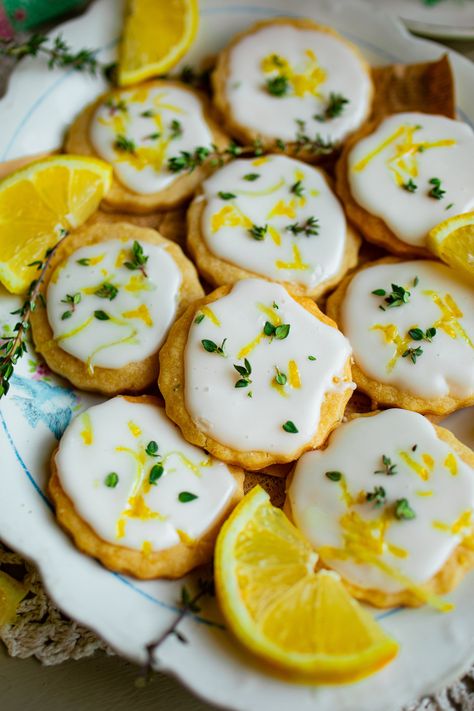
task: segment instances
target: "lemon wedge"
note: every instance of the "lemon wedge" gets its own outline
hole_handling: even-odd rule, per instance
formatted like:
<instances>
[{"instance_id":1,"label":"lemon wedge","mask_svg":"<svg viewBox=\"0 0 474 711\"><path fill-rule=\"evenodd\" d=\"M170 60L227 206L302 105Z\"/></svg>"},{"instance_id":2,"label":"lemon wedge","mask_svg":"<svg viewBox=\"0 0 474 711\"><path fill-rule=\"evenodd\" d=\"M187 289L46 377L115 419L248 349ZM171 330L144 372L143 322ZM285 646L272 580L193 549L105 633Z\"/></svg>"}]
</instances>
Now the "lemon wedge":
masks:
<instances>
[{"instance_id":1,"label":"lemon wedge","mask_svg":"<svg viewBox=\"0 0 474 711\"><path fill-rule=\"evenodd\" d=\"M192 44L198 28L199 18L198 0L128 0L126 11L124 29L119 56L118 79L119 84L124 86L140 82L151 77L161 75L169 71L182 57Z\"/></svg>"},{"instance_id":2,"label":"lemon wedge","mask_svg":"<svg viewBox=\"0 0 474 711\"><path fill-rule=\"evenodd\" d=\"M46 250L54 245L65 232L82 225L96 209L111 185L112 169L107 163L97 159L68 155L50 157L27 165L0 181L0 280L11 293L24 293L36 274L35 268L27 265L44 257Z\"/></svg>"},{"instance_id":3,"label":"lemon wedge","mask_svg":"<svg viewBox=\"0 0 474 711\"><path fill-rule=\"evenodd\" d=\"M377 671L394 658L398 649L397 643L387 635L373 618L348 592L335 572L315 568L318 556L281 510L272 506L267 493L258 485L241 501L222 528L217 541L215 560L216 593L225 618L232 632L244 646L271 664L291 673L317 682L334 683L350 682Z\"/></svg>"},{"instance_id":4,"label":"lemon wedge","mask_svg":"<svg viewBox=\"0 0 474 711\"><path fill-rule=\"evenodd\" d=\"M450 266L469 275L474 281L474 211L449 218L438 225L430 231L428 239L428 246L434 253L438 257Z\"/></svg>"}]
</instances>

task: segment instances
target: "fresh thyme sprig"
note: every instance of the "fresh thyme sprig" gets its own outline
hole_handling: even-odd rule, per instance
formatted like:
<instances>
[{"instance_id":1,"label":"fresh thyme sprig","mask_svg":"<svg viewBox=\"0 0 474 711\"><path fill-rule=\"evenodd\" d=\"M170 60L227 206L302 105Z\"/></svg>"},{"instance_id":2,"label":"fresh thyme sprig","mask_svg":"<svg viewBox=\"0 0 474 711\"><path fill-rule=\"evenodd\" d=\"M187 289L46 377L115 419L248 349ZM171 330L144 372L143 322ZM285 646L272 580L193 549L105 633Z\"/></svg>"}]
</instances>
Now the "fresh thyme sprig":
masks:
<instances>
[{"instance_id":1,"label":"fresh thyme sprig","mask_svg":"<svg viewBox=\"0 0 474 711\"><path fill-rule=\"evenodd\" d=\"M46 272L57 249L67 236L67 232L63 229L61 239L51 248L46 252L43 260L36 260L27 266L35 266L39 274L36 279L31 282L25 300L20 308L12 312L12 315L18 315L19 319L13 329L15 335L2 338L0 349L0 398L7 394L10 386L10 380L17 363L27 350L26 340L30 325L31 314L35 309L39 300L44 306L44 298L40 291Z\"/></svg>"},{"instance_id":2,"label":"fresh thyme sprig","mask_svg":"<svg viewBox=\"0 0 474 711\"><path fill-rule=\"evenodd\" d=\"M16 42L12 40L0 39L0 56L10 57L19 60L27 56L35 57L42 54L47 60L49 69L58 68L67 68L87 73L95 76L99 70L107 72L110 67L99 63L93 50L85 49L74 51L59 34L52 38L42 34L36 33L23 42Z\"/></svg>"},{"instance_id":3,"label":"fresh thyme sprig","mask_svg":"<svg viewBox=\"0 0 474 711\"><path fill-rule=\"evenodd\" d=\"M124 262L125 267L130 270L139 270L146 279L147 273L145 268L148 261L148 256L144 254L143 249L140 243L135 240L132 247L132 258L128 261Z\"/></svg>"},{"instance_id":4,"label":"fresh thyme sprig","mask_svg":"<svg viewBox=\"0 0 474 711\"><path fill-rule=\"evenodd\" d=\"M178 630L178 626L185 616L191 613L197 614L202 610L198 604L203 597L212 597L215 595L214 582L212 579L199 578L197 582L198 587L196 592L193 596L185 585L182 588L179 603L181 610L173 621L155 641L149 644L146 648L148 655L148 670L152 672L155 653L168 637L175 636L179 642L184 644L188 643L187 638Z\"/></svg>"},{"instance_id":5,"label":"fresh thyme sprig","mask_svg":"<svg viewBox=\"0 0 474 711\"><path fill-rule=\"evenodd\" d=\"M378 507L386 503L386 493L384 488L380 486L375 486L372 492L366 492L366 498L367 502L373 503L374 507Z\"/></svg>"},{"instance_id":6,"label":"fresh thyme sprig","mask_svg":"<svg viewBox=\"0 0 474 711\"><path fill-rule=\"evenodd\" d=\"M423 349L419 346L415 348L411 347L408 348L402 353L402 357L405 358L409 357L413 364L416 364L418 358L424 353Z\"/></svg>"},{"instance_id":7,"label":"fresh thyme sprig","mask_svg":"<svg viewBox=\"0 0 474 711\"><path fill-rule=\"evenodd\" d=\"M168 158L167 166L169 171L176 173L185 171L190 172L204 165L208 165L212 167L222 167L226 161L242 156L257 157L277 151L285 151L287 144L278 138L266 148L260 139L256 139L251 145L241 146L233 142L221 150L214 144L207 146L198 146L191 151L182 151L177 155ZM297 120L298 129L294 141L288 143L294 147L295 153L304 152L314 155L326 155L334 151L334 144L330 141L326 141L318 134L312 139L305 131L305 121ZM256 180L259 174L249 174L251 177L243 176L249 180Z\"/></svg>"},{"instance_id":8,"label":"fresh thyme sprig","mask_svg":"<svg viewBox=\"0 0 474 711\"><path fill-rule=\"evenodd\" d=\"M295 236L303 233L306 237L317 235L319 234L319 220L312 215L305 220L300 223L296 222L287 226L285 230L292 232Z\"/></svg>"},{"instance_id":9,"label":"fresh thyme sprig","mask_svg":"<svg viewBox=\"0 0 474 711\"><path fill-rule=\"evenodd\" d=\"M241 377L237 380L234 386L236 388L240 388L249 387L247 386L253 382L250 378L252 371L251 364L246 357L244 360L244 366L233 364L234 368Z\"/></svg>"},{"instance_id":10,"label":"fresh thyme sprig","mask_svg":"<svg viewBox=\"0 0 474 711\"><path fill-rule=\"evenodd\" d=\"M386 308L392 308L399 307L409 302L409 299L411 292L402 286L391 283L391 291L387 293L386 289L377 289L371 292L373 295L380 296L385 296L384 301L387 306L385 307L381 305L378 307L382 310L386 310ZM416 286L415 281L413 286Z\"/></svg>"},{"instance_id":11,"label":"fresh thyme sprig","mask_svg":"<svg viewBox=\"0 0 474 711\"><path fill-rule=\"evenodd\" d=\"M340 116L344 112L346 105L351 101L339 93L331 92L326 106L323 113L317 114L312 117L319 122L325 122L329 120Z\"/></svg>"},{"instance_id":12,"label":"fresh thyme sprig","mask_svg":"<svg viewBox=\"0 0 474 711\"><path fill-rule=\"evenodd\" d=\"M373 473L378 474L384 474L390 476L397 474L397 465L393 463L387 455L383 454L382 456L383 468L382 470L377 470Z\"/></svg>"},{"instance_id":13,"label":"fresh thyme sprig","mask_svg":"<svg viewBox=\"0 0 474 711\"><path fill-rule=\"evenodd\" d=\"M61 300L61 303L67 304L70 308L64 312L61 316L61 320L65 320L71 318L75 311L76 305L80 303L82 299L82 296L80 292L73 294L67 294L64 299Z\"/></svg>"}]
</instances>

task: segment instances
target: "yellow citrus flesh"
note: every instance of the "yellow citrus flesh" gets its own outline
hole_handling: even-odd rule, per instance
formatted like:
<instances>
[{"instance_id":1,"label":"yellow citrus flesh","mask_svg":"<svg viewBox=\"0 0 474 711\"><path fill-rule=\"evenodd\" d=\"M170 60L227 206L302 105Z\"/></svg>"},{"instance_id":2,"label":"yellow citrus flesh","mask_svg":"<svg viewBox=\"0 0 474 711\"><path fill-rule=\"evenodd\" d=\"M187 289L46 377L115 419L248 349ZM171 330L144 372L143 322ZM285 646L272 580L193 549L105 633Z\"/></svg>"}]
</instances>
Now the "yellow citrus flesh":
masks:
<instances>
[{"instance_id":1,"label":"yellow citrus flesh","mask_svg":"<svg viewBox=\"0 0 474 711\"><path fill-rule=\"evenodd\" d=\"M119 84L123 86L139 82L154 76L162 75L174 66L190 47L196 34L199 20L198 0L128 0L126 12L123 36L120 49L118 75Z\"/></svg>"},{"instance_id":2,"label":"yellow citrus flesh","mask_svg":"<svg viewBox=\"0 0 474 711\"><path fill-rule=\"evenodd\" d=\"M16 616L18 606L28 592L28 588L11 577L4 572L0 570L0 626L13 622Z\"/></svg>"},{"instance_id":3,"label":"yellow citrus flesh","mask_svg":"<svg viewBox=\"0 0 474 711\"><path fill-rule=\"evenodd\" d=\"M315 568L318 556L281 510L272 506L265 491L257 486L241 501L223 527L218 537L215 558L215 574L218 599L229 627L242 644L268 662L294 675L325 683L340 683L353 681L375 672L394 658L398 650L397 643L387 635L368 612L353 599L334 572Z\"/></svg>"},{"instance_id":4,"label":"yellow citrus flesh","mask_svg":"<svg viewBox=\"0 0 474 711\"><path fill-rule=\"evenodd\" d=\"M474 212L470 212L453 217L441 223L431 230L429 234L428 243L431 250L441 259L449 265L469 276L474 280Z\"/></svg>"},{"instance_id":5,"label":"yellow citrus flesh","mask_svg":"<svg viewBox=\"0 0 474 711\"><path fill-rule=\"evenodd\" d=\"M82 225L96 209L111 185L112 169L108 164L97 159L69 155L52 157L32 163L0 181L0 280L12 293L24 293L35 276L35 268L27 266L32 262L43 258L47 249L56 244L64 229L68 231Z\"/></svg>"}]
</instances>

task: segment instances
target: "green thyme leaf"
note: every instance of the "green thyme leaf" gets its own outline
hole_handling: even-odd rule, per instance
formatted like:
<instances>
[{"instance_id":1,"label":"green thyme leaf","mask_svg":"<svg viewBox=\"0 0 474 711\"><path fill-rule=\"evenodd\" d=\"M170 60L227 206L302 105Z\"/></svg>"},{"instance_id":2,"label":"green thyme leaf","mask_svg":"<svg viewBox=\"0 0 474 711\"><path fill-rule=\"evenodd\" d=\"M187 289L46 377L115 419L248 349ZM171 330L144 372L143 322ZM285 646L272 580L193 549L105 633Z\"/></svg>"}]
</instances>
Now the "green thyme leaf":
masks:
<instances>
[{"instance_id":1,"label":"green thyme leaf","mask_svg":"<svg viewBox=\"0 0 474 711\"><path fill-rule=\"evenodd\" d=\"M268 229L268 225L266 224L262 226L258 226L254 224L248 230L249 233L255 240L260 241L264 240L266 234Z\"/></svg>"},{"instance_id":2,"label":"green thyme leaf","mask_svg":"<svg viewBox=\"0 0 474 711\"><path fill-rule=\"evenodd\" d=\"M384 488L380 486L375 486L372 492L366 492L366 498L367 502L372 502L376 508L386 503L386 493Z\"/></svg>"},{"instance_id":3,"label":"green thyme leaf","mask_svg":"<svg viewBox=\"0 0 474 711\"><path fill-rule=\"evenodd\" d=\"M407 191L408 192L412 193L416 192L418 186L414 183L414 181L410 178L407 182L402 185L403 189Z\"/></svg>"},{"instance_id":4,"label":"green thyme leaf","mask_svg":"<svg viewBox=\"0 0 474 711\"><path fill-rule=\"evenodd\" d=\"M194 320L195 325L196 324L200 324L203 320L205 318L205 314L203 313L198 313Z\"/></svg>"},{"instance_id":5,"label":"green thyme leaf","mask_svg":"<svg viewBox=\"0 0 474 711\"><path fill-rule=\"evenodd\" d=\"M210 353L215 353L222 356L225 356L224 349L225 343L227 339L225 338L222 342L221 346L218 346L214 341L207 339L201 339L201 343L206 351Z\"/></svg>"},{"instance_id":6,"label":"green thyme leaf","mask_svg":"<svg viewBox=\"0 0 474 711\"><path fill-rule=\"evenodd\" d=\"M118 134L115 139L114 146L118 151L125 152L134 153L136 149L136 145L134 141L128 138L122 134Z\"/></svg>"},{"instance_id":7,"label":"green thyme leaf","mask_svg":"<svg viewBox=\"0 0 474 711\"><path fill-rule=\"evenodd\" d=\"M299 431L295 424L292 421L288 420L282 425L282 429L288 433L298 433Z\"/></svg>"},{"instance_id":8,"label":"green thyme leaf","mask_svg":"<svg viewBox=\"0 0 474 711\"><path fill-rule=\"evenodd\" d=\"M319 234L319 220L313 216L309 216L306 220L299 223L297 222L286 226L286 230L292 232L295 236L302 233L307 237Z\"/></svg>"},{"instance_id":9,"label":"green thyme leaf","mask_svg":"<svg viewBox=\"0 0 474 711\"><path fill-rule=\"evenodd\" d=\"M110 320L110 317L105 311L101 310L97 310L95 311L94 312L94 316L97 320L104 321Z\"/></svg>"},{"instance_id":10,"label":"green thyme leaf","mask_svg":"<svg viewBox=\"0 0 474 711\"><path fill-rule=\"evenodd\" d=\"M275 328L275 336L278 340L282 340L286 339L290 331L290 324L281 324Z\"/></svg>"},{"instance_id":11,"label":"green thyme leaf","mask_svg":"<svg viewBox=\"0 0 474 711\"><path fill-rule=\"evenodd\" d=\"M146 454L149 456L154 457L159 457L158 453L159 447L156 441L152 440L150 441L149 441L145 449Z\"/></svg>"},{"instance_id":12,"label":"green thyme leaf","mask_svg":"<svg viewBox=\"0 0 474 711\"><path fill-rule=\"evenodd\" d=\"M314 115L313 118L321 123L337 117L343 113L346 106L351 101L342 95L342 94L331 92L329 96L329 99L323 113Z\"/></svg>"},{"instance_id":13,"label":"green thyme leaf","mask_svg":"<svg viewBox=\"0 0 474 711\"><path fill-rule=\"evenodd\" d=\"M149 483L152 485L156 485L156 484L158 480L162 475L164 471L164 467L160 464L155 464L151 469L149 475Z\"/></svg>"},{"instance_id":14,"label":"green thyme leaf","mask_svg":"<svg viewBox=\"0 0 474 711\"><path fill-rule=\"evenodd\" d=\"M171 121L170 128L170 137L171 139L175 139L183 135L183 130L182 125L178 120L174 119Z\"/></svg>"},{"instance_id":15,"label":"green thyme leaf","mask_svg":"<svg viewBox=\"0 0 474 711\"><path fill-rule=\"evenodd\" d=\"M290 192L294 194L298 197L302 197L306 191L304 186L303 185L302 180L299 180L293 184L290 188Z\"/></svg>"},{"instance_id":16,"label":"green thyme leaf","mask_svg":"<svg viewBox=\"0 0 474 711\"><path fill-rule=\"evenodd\" d=\"M429 196L433 198L438 200L442 199L446 192L446 191L441 188L441 180L438 178L430 178L429 183L434 186L428 193Z\"/></svg>"},{"instance_id":17,"label":"green thyme leaf","mask_svg":"<svg viewBox=\"0 0 474 711\"><path fill-rule=\"evenodd\" d=\"M223 200L229 200L233 199L237 197L234 193L228 192L219 191L218 194L219 197Z\"/></svg>"},{"instance_id":18,"label":"green thyme leaf","mask_svg":"<svg viewBox=\"0 0 474 711\"><path fill-rule=\"evenodd\" d=\"M111 488L115 488L117 485L119 481L119 477L117 473L113 472L111 472L104 478L104 482L107 487Z\"/></svg>"},{"instance_id":19,"label":"green thyme leaf","mask_svg":"<svg viewBox=\"0 0 474 711\"><path fill-rule=\"evenodd\" d=\"M261 174L255 173L249 173L245 175L244 174L243 179L250 182L254 182L255 180L259 179L260 175Z\"/></svg>"},{"instance_id":20,"label":"green thyme leaf","mask_svg":"<svg viewBox=\"0 0 474 711\"><path fill-rule=\"evenodd\" d=\"M192 501L198 498L198 496L190 492L184 491L180 492L178 496L178 500L182 503L187 503Z\"/></svg>"},{"instance_id":21,"label":"green thyme leaf","mask_svg":"<svg viewBox=\"0 0 474 711\"><path fill-rule=\"evenodd\" d=\"M330 480L334 482L337 482L341 480L342 476L341 472L337 471L327 471L329 472L325 472L325 476Z\"/></svg>"},{"instance_id":22,"label":"green thyme leaf","mask_svg":"<svg viewBox=\"0 0 474 711\"><path fill-rule=\"evenodd\" d=\"M411 507L406 497L396 500L394 513L396 518L400 520L411 520L416 518L416 513Z\"/></svg>"},{"instance_id":23,"label":"green thyme leaf","mask_svg":"<svg viewBox=\"0 0 474 711\"><path fill-rule=\"evenodd\" d=\"M279 97L285 96L288 92L289 88L289 81L286 76L280 75L267 80L266 84L267 92L274 96Z\"/></svg>"},{"instance_id":24,"label":"green thyme leaf","mask_svg":"<svg viewBox=\"0 0 474 711\"><path fill-rule=\"evenodd\" d=\"M111 301L116 298L119 289L109 282L105 282L93 293L101 298L107 299Z\"/></svg>"},{"instance_id":25,"label":"green thyme leaf","mask_svg":"<svg viewBox=\"0 0 474 711\"><path fill-rule=\"evenodd\" d=\"M90 258L82 258L78 260L76 260L76 263L82 266L89 266L90 264Z\"/></svg>"},{"instance_id":26,"label":"green thyme leaf","mask_svg":"<svg viewBox=\"0 0 474 711\"><path fill-rule=\"evenodd\" d=\"M311 355L309 355L308 358L308 360L312 361L316 361L318 359L315 356Z\"/></svg>"},{"instance_id":27,"label":"green thyme leaf","mask_svg":"<svg viewBox=\"0 0 474 711\"><path fill-rule=\"evenodd\" d=\"M276 383L282 386L284 386L287 382L287 377L285 373L281 372L277 366L275 366L276 374L274 380L275 378Z\"/></svg>"}]
</instances>

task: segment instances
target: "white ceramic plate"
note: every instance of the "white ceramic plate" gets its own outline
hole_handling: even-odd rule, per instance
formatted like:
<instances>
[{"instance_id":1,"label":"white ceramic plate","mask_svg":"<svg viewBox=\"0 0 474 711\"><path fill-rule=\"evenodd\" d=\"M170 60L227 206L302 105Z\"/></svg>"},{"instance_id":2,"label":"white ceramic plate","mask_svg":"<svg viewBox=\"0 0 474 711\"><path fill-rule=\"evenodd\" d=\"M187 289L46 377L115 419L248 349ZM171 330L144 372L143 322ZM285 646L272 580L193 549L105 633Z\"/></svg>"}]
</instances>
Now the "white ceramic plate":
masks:
<instances>
[{"instance_id":1,"label":"white ceramic plate","mask_svg":"<svg viewBox=\"0 0 474 711\"><path fill-rule=\"evenodd\" d=\"M0 539L37 564L49 594L65 613L94 630L121 654L138 663L145 662L145 646L164 630L176 613L181 583L159 582L140 583L108 571L78 551L56 525L46 493L49 457L63 429L76 413L98 399L68 389L29 353L17 368L8 397L0 402ZM457 608L450 614L439 614L430 609L385 611L376 615L383 625L401 644L400 656L387 669L364 681L344 687L318 687L289 684L268 673L232 642L212 601L197 615L187 617L180 628L190 642L184 645L171 636L159 651L158 668L176 675L195 692L212 703L241 711L259 711L270 704L273 711L335 711L394 711L410 701L440 688L462 672L474 655L474 576L470 575L451 597ZM335 26L359 46L370 61L378 64L396 61L414 62L435 59L445 50L432 43L412 38L398 23L366 5L330 0L294 0L289 12L287 0L260 0L258 5L220 0L202 0L202 24L197 41L186 61L191 62L218 49L236 32L258 19L284 14L311 17ZM65 128L80 109L102 90L102 83L73 73L50 73L35 62L26 61L15 71L7 97L0 102L0 161L58 147ZM114 47L120 22L118 0L99 0L87 15L63 26L63 35L73 46ZM464 59L451 52L457 82L460 115L474 121L474 67ZM474 447L473 412L465 411L450 418L450 426ZM0 323L12 323L16 299L0 291ZM111 50L102 49L99 56L103 59Z\"/></svg>"},{"instance_id":2,"label":"white ceramic plate","mask_svg":"<svg viewBox=\"0 0 474 711\"><path fill-rule=\"evenodd\" d=\"M474 39L474 0L433 0L432 4L429 0L372 0L377 6L401 18L408 28L414 32L433 38L456 39Z\"/></svg>"}]
</instances>

